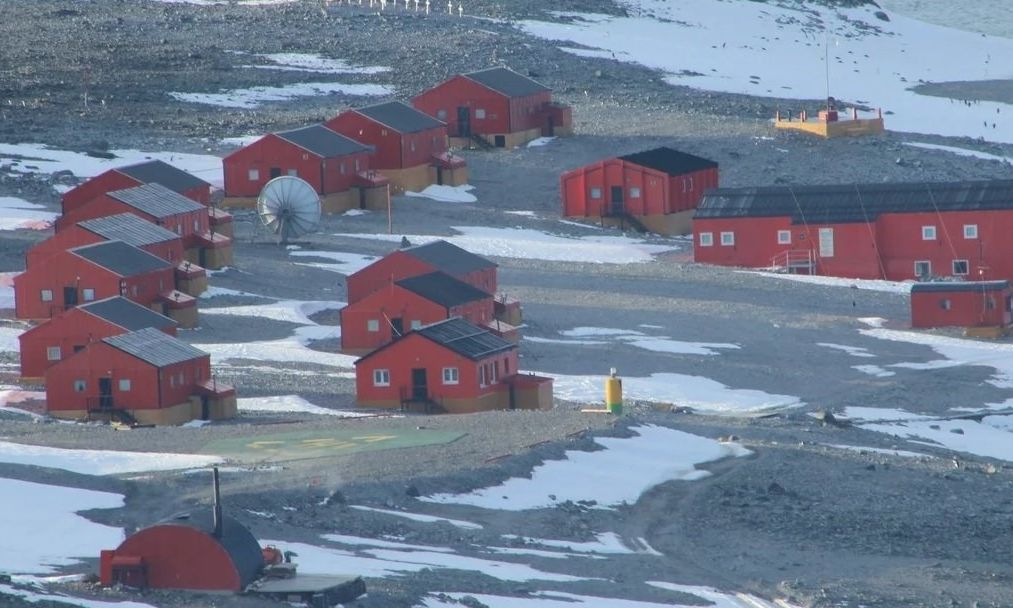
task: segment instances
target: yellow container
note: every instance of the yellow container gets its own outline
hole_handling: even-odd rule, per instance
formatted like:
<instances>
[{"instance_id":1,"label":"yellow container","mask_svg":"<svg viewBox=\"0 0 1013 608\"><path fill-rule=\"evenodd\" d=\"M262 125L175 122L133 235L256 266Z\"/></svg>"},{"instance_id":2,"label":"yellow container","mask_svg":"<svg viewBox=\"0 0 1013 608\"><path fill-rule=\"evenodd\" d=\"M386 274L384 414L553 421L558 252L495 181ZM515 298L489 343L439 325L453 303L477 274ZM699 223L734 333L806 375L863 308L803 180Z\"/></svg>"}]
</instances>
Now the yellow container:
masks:
<instances>
[{"instance_id":1,"label":"yellow container","mask_svg":"<svg viewBox=\"0 0 1013 608\"><path fill-rule=\"evenodd\" d=\"M617 377L614 373L611 376L607 377L605 383L605 399L606 409L611 413L615 415L622 415L622 386L621 379Z\"/></svg>"}]
</instances>

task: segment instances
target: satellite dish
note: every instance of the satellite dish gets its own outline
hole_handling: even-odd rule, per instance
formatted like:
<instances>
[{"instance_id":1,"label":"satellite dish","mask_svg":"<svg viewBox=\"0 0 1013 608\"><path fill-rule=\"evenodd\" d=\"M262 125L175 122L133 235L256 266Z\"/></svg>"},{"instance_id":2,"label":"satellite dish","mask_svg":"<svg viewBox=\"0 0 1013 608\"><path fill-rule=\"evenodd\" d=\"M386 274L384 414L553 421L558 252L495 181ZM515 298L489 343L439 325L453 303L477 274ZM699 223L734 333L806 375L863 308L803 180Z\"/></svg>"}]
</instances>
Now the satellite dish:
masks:
<instances>
[{"instance_id":1,"label":"satellite dish","mask_svg":"<svg viewBox=\"0 0 1013 608\"><path fill-rule=\"evenodd\" d=\"M298 177L282 176L270 180L263 188L257 200L257 211L264 225L278 236L279 242L284 243L293 238L315 231L318 226L321 215L321 207L320 198L311 185Z\"/></svg>"}]
</instances>

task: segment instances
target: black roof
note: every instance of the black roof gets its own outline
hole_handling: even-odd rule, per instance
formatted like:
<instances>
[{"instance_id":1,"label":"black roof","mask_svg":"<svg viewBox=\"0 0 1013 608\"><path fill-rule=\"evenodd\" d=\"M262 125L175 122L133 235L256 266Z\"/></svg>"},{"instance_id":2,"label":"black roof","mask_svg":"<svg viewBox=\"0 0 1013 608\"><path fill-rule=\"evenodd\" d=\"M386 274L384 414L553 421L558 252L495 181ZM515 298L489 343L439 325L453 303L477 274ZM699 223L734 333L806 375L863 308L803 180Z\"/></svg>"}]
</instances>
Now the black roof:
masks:
<instances>
[{"instance_id":1,"label":"black roof","mask_svg":"<svg viewBox=\"0 0 1013 608\"><path fill-rule=\"evenodd\" d=\"M510 69L502 67L495 67L465 74L464 76L500 93L510 97L523 97L551 90L543 85Z\"/></svg>"},{"instance_id":2,"label":"black roof","mask_svg":"<svg viewBox=\"0 0 1013 608\"><path fill-rule=\"evenodd\" d=\"M159 368L209 355L207 353L187 343L156 329L150 327L119 335L105 338L103 342Z\"/></svg>"},{"instance_id":3,"label":"black roof","mask_svg":"<svg viewBox=\"0 0 1013 608\"><path fill-rule=\"evenodd\" d=\"M160 160L153 160L114 169L118 172L129 176L143 183L158 183L176 192L181 193L197 187L211 187L209 183L193 175Z\"/></svg>"},{"instance_id":4,"label":"black roof","mask_svg":"<svg viewBox=\"0 0 1013 608\"><path fill-rule=\"evenodd\" d=\"M179 235L140 217L132 213L124 213L78 222L78 226L87 230L108 240L119 240L136 247L178 239Z\"/></svg>"},{"instance_id":5,"label":"black roof","mask_svg":"<svg viewBox=\"0 0 1013 608\"><path fill-rule=\"evenodd\" d=\"M496 264L480 256L471 253L444 240L439 240L426 244L404 248L400 250L453 276L460 276L474 271L497 266Z\"/></svg>"},{"instance_id":6,"label":"black roof","mask_svg":"<svg viewBox=\"0 0 1013 608\"><path fill-rule=\"evenodd\" d=\"M895 183L828 185L785 186L713 189L705 193L693 217L698 218L769 217L790 216L793 223L823 224L873 221L882 213L896 213L970 211L1013 209L1013 180L991 180L987 181Z\"/></svg>"},{"instance_id":7,"label":"black roof","mask_svg":"<svg viewBox=\"0 0 1013 608\"><path fill-rule=\"evenodd\" d=\"M984 292L1001 291L1009 288L1009 282L1005 280L997 280L993 281L941 281L921 282L913 283L911 292L964 292L966 291L979 293Z\"/></svg>"},{"instance_id":8,"label":"black roof","mask_svg":"<svg viewBox=\"0 0 1013 608\"><path fill-rule=\"evenodd\" d=\"M109 196L151 216L162 218L205 208L204 206L157 183L149 183L132 188L110 192Z\"/></svg>"},{"instance_id":9,"label":"black roof","mask_svg":"<svg viewBox=\"0 0 1013 608\"><path fill-rule=\"evenodd\" d=\"M124 277L133 276L171 267L171 263L138 248L118 240L112 240L70 249L69 251L117 274Z\"/></svg>"},{"instance_id":10,"label":"black roof","mask_svg":"<svg viewBox=\"0 0 1013 608\"><path fill-rule=\"evenodd\" d=\"M679 175L702 170L718 168L718 163L711 160L665 147L659 147L653 149L618 157L621 160L642 166L665 172L670 175Z\"/></svg>"},{"instance_id":11,"label":"black roof","mask_svg":"<svg viewBox=\"0 0 1013 608\"><path fill-rule=\"evenodd\" d=\"M428 115L401 102L393 101L356 109L355 111L395 130L402 133L411 133L444 126L444 123L433 118Z\"/></svg>"},{"instance_id":12,"label":"black roof","mask_svg":"<svg viewBox=\"0 0 1013 608\"><path fill-rule=\"evenodd\" d=\"M226 514L222 514L222 534L215 539L229 555L239 575L241 588L245 588L259 576L263 567L263 556L260 545L250 531L237 520ZM179 514L169 518L152 527L175 525L191 527L213 537L214 527L213 507L192 512Z\"/></svg>"},{"instance_id":13,"label":"black roof","mask_svg":"<svg viewBox=\"0 0 1013 608\"><path fill-rule=\"evenodd\" d=\"M489 294L467 283L461 281L443 272L439 271L395 281L396 284L433 302L448 308L469 302L489 298Z\"/></svg>"},{"instance_id":14,"label":"black roof","mask_svg":"<svg viewBox=\"0 0 1013 608\"><path fill-rule=\"evenodd\" d=\"M479 360L499 352L505 351L517 347L514 343L508 341L459 317L456 317L425 326L414 331L428 339L457 353L472 360Z\"/></svg>"},{"instance_id":15,"label":"black roof","mask_svg":"<svg viewBox=\"0 0 1013 608\"><path fill-rule=\"evenodd\" d=\"M313 125L287 131L275 133L275 135L289 142L323 158L333 158L358 152L371 151L370 147L337 133L321 125Z\"/></svg>"},{"instance_id":16,"label":"black roof","mask_svg":"<svg viewBox=\"0 0 1013 608\"><path fill-rule=\"evenodd\" d=\"M130 331L135 331L150 327L158 329L172 327L178 324L174 320L121 296L116 296L78 306L79 309Z\"/></svg>"}]
</instances>

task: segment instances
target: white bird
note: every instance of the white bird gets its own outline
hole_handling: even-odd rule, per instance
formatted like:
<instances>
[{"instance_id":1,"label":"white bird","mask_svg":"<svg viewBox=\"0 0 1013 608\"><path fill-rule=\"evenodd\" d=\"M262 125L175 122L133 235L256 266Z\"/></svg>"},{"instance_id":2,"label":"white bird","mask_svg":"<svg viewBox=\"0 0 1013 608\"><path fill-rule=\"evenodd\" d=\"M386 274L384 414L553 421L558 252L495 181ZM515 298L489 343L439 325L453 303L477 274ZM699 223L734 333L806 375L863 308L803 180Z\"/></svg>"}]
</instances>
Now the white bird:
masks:
<instances>
[{"instance_id":1,"label":"white bird","mask_svg":"<svg viewBox=\"0 0 1013 608\"><path fill-rule=\"evenodd\" d=\"M425 6L426 14L428 15L430 11L430 0L425 0Z\"/></svg>"},{"instance_id":2,"label":"white bird","mask_svg":"<svg viewBox=\"0 0 1013 608\"><path fill-rule=\"evenodd\" d=\"M452 14L453 10L453 7L452 0L448 0L448 14Z\"/></svg>"},{"instance_id":3,"label":"white bird","mask_svg":"<svg viewBox=\"0 0 1013 608\"><path fill-rule=\"evenodd\" d=\"M461 2L459 2L458 5L458 14L460 16L458 17L463 16L463 6Z\"/></svg>"}]
</instances>

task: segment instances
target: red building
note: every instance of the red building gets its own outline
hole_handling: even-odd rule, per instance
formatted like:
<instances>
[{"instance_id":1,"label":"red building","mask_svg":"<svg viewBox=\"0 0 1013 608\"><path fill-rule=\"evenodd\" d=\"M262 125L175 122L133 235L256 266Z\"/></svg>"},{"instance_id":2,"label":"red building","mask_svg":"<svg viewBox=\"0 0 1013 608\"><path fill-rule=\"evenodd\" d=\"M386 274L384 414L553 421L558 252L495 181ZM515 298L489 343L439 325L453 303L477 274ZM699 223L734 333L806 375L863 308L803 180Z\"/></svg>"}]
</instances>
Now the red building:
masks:
<instances>
[{"instance_id":1,"label":"red building","mask_svg":"<svg viewBox=\"0 0 1013 608\"><path fill-rule=\"evenodd\" d=\"M688 234L692 229L692 216L705 190L718 187L718 164L710 160L664 147L597 162L562 174L560 180L562 204L562 213L565 217L592 218L604 224L618 224L633 223L660 234Z\"/></svg>"},{"instance_id":2,"label":"red building","mask_svg":"<svg viewBox=\"0 0 1013 608\"><path fill-rule=\"evenodd\" d=\"M358 406L369 407L413 409L418 408L431 412L465 413L497 409L547 409L552 407L552 378L518 374L517 345L460 318L452 318L411 331L398 340L391 342L356 361L356 389Z\"/></svg>"},{"instance_id":3,"label":"red building","mask_svg":"<svg viewBox=\"0 0 1013 608\"><path fill-rule=\"evenodd\" d=\"M1013 243L1007 236L1013 232L1013 179L970 182L761 187L713 190L704 196L694 217L694 255L697 262L733 266L784 269L788 271L857 278L900 280L952 277L986 280L1013 278Z\"/></svg>"},{"instance_id":4,"label":"red building","mask_svg":"<svg viewBox=\"0 0 1013 608\"><path fill-rule=\"evenodd\" d=\"M497 67L456 76L426 91L411 100L414 107L445 123L455 145L470 145L473 137L478 136L496 147L516 147L542 136L569 135L572 131L571 111L569 107L553 103L551 90L543 85L510 69Z\"/></svg>"},{"instance_id":5,"label":"red building","mask_svg":"<svg viewBox=\"0 0 1013 608\"><path fill-rule=\"evenodd\" d=\"M123 296L144 306L158 310L177 321L183 327L194 327L197 321L196 299L174 289L175 280L174 267L164 260L120 241L106 241L55 253L43 266L30 269L14 277L16 316L21 319L38 320L46 319L81 304L116 296Z\"/></svg>"},{"instance_id":6,"label":"red building","mask_svg":"<svg viewBox=\"0 0 1013 608\"><path fill-rule=\"evenodd\" d=\"M1004 327L1010 324L1013 304L1009 282L1005 280L993 281L939 281L914 283L911 292L911 320L913 328L956 327Z\"/></svg>"},{"instance_id":7,"label":"red building","mask_svg":"<svg viewBox=\"0 0 1013 608\"><path fill-rule=\"evenodd\" d=\"M210 218L207 208L157 183L153 183L126 189L108 192L57 219L54 230L58 233L80 221L124 213L131 213L174 232L181 237L188 261L206 268L220 268L232 262L232 242L230 238L221 234L211 232L209 226Z\"/></svg>"},{"instance_id":8,"label":"red building","mask_svg":"<svg viewBox=\"0 0 1013 608\"><path fill-rule=\"evenodd\" d=\"M341 310L341 330L342 350L347 353L364 354L381 346L411 330L452 317L461 317L474 324L484 326L494 319L493 297L489 294L442 272L433 272L392 282L386 287L377 290Z\"/></svg>"},{"instance_id":9,"label":"red building","mask_svg":"<svg viewBox=\"0 0 1013 608\"><path fill-rule=\"evenodd\" d=\"M445 124L401 102L388 102L362 108L348 110L327 121L326 127L351 139L373 147L375 151L370 163L371 167L387 177L395 190L421 190L432 184L460 185L467 182L467 167L464 160L449 153Z\"/></svg>"},{"instance_id":10,"label":"red building","mask_svg":"<svg viewBox=\"0 0 1013 608\"><path fill-rule=\"evenodd\" d=\"M314 125L293 130L269 134L223 158L226 205L253 206L263 187L269 180L282 175L296 176L308 182L321 197L322 207L325 212L340 212L352 208L377 207L378 201L368 205L367 198L371 197L386 203L385 180L370 170L371 148L320 125Z\"/></svg>"},{"instance_id":11,"label":"red building","mask_svg":"<svg viewBox=\"0 0 1013 608\"><path fill-rule=\"evenodd\" d=\"M46 368L83 349L87 345L103 338L151 327L175 336L177 324L174 320L120 296L116 296L74 307L58 314L51 319L26 331L19 336L21 377L41 381Z\"/></svg>"},{"instance_id":12,"label":"red building","mask_svg":"<svg viewBox=\"0 0 1013 608\"><path fill-rule=\"evenodd\" d=\"M128 417L146 424L179 424L195 419L221 419L234 417L236 413L235 391L232 387L215 382L211 375L210 355L154 327L108 337L89 344L81 351L52 365L45 373L47 413L56 417L78 419L93 417Z\"/></svg>"}]
</instances>

